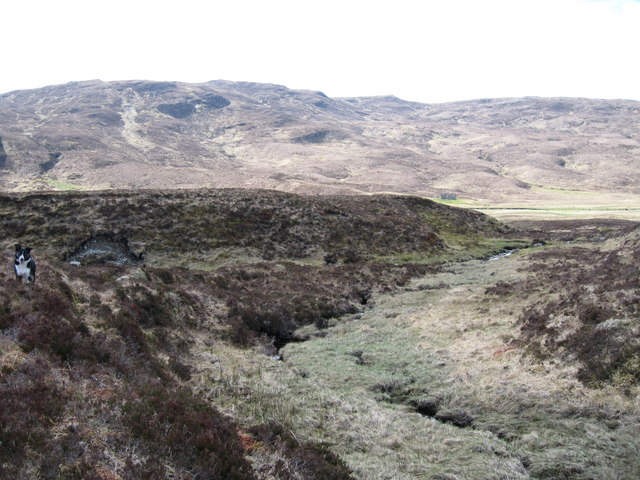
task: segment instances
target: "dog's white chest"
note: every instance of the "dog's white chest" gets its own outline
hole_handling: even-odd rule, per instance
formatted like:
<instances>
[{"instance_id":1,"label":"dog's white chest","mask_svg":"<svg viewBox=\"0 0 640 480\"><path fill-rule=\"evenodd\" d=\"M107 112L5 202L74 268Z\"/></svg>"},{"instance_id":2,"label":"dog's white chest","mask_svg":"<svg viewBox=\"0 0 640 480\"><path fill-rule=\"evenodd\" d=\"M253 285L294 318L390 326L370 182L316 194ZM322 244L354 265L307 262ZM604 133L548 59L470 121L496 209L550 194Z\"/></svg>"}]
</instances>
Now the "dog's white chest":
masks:
<instances>
[{"instance_id":1,"label":"dog's white chest","mask_svg":"<svg viewBox=\"0 0 640 480\"><path fill-rule=\"evenodd\" d=\"M15 265L15 267L16 275L21 277L28 278L30 275L30 268L27 263L29 262L21 262Z\"/></svg>"}]
</instances>

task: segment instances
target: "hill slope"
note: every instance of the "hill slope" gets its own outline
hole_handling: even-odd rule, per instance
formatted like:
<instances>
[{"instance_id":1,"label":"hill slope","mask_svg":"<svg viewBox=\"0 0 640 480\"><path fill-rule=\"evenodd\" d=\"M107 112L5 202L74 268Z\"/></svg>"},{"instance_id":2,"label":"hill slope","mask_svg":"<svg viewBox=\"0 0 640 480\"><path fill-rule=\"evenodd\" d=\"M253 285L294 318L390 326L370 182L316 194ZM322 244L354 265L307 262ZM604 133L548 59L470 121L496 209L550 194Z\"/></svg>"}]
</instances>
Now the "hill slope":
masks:
<instances>
[{"instance_id":1,"label":"hill slope","mask_svg":"<svg viewBox=\"0 0 640 480\"><path fill-rule=\"evenodd\" d=\"M271 417L259 420L224 407L225 398L237 396L234 376L214 353L226 349L224 362L236 357L252 369L252 356L273 365L274 346L305 339L298 328L326 329L342 316L360 314L375 295L404 286L410 279L439 269L425 265L379 262L378 256L397 261L396 255L413 255L425 261L435 255L486 254L501 245L491 238L511 230L477 212L467 212L413 197L306 197L278 192L240 190L158 192L93 192L13 194L0 196L2 249L10 253L13 242L24 241L35 248L39 272L35 285L15 283L9 271L0 272L0 476L8 478L78 479L201 478L254 479L353 479L352 471L324 442L298 439L291 429Z\"/></svg>"},{"instance_id":2,"label":"hill slope","mask_svg":"<svg viewBox=\"0 0 640 480\"><path fill-rule=\"evenodd\" d=\"M242 480L287 480L540 479L637 478L639 426L638 266L639 236L637 224L625 222L530 224L526 241L504 239L517 233L478 213L459 210L409 196L308 197L279 192L206 190L165 192L133 191L10 194L0 195L0 245L6 253L6 267L0 275L0 478L113 480L219 478ZM35 247L39 273L34 286L14 281L10 251L19 239ZM487 260L487 254L507 245L533 245L538 246ZM442 260L482 257L455 264Z\"/></svg>"},{"instance_id":3,"label":"hill slope","mask_svg":"<svg viewBox=\"0 0 640 480\"><path fill-rule=\"evenodd\" d=\"M488 246L487 237L498 237L510 232L510 228L480 213L439 204L429 200L405 196L306 196L274 191L239 189L206 190L70 192L58 193L0 194L1 223L9 247L20 240L48 254L63 259L87 256L87 249L97 250L104 243L113 254L124 256L127 263L144 263L157 266L180 265L204 269L227 263L268 260L295 259L313 263L353 261L405 255L427 258Z\"/></svg>"},{"instance_id":4,"label":"hill slope","mask_svg":"<svg viewBox=\"0 0 640 480\"><path fill-rule=\"evenodd\" d=\"M110 82L91 81L8 93L0 96L0 187L5 190L82 187L89 188L242 187L271 188L293 192L342 193L394 192L433 196L445 191L480 200L546 199L562 191L638 193L639 173L635 166L640 158L640 140L636 126L640 117L640 103L632 101L527 98L474 101L431 105L405 101L392 97L330 99L320 92L289 90L283 86L219 81L197 84L134 81Z\"/></svg>"}]
</instances>

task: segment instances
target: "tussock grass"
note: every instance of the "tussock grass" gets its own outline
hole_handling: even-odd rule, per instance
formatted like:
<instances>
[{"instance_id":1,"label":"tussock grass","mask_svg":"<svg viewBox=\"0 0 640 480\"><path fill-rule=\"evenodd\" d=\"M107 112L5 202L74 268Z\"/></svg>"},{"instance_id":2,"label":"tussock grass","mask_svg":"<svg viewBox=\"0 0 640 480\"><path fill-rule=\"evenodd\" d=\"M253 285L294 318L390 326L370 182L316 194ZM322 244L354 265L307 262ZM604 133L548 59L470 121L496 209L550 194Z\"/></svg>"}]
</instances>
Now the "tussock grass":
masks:
<instances>
[{"instance_id":1,"label":"tussock grass","mask_svg":"<svg viewBox=\"0 0 640 480\"><path fill-rule=\"evenodd\" d=\"M536 251L518 254L496 262L468 262L414 281L400 293L375 295L363 316L353 316L303 343L290 343L283 351L285 363L267 359L257 370L259 374L240 387L260 393L247 398L247 407L234 403L234 408L249 408L249 415L266 415L306 438L328 441L360 478L437 478L439 474L462 478L636 478L640 470L637 454L638 416L637 393L627 394L614 387L590 388L577 381L577 364L539 361L508 342L520 329L516 318L529 299L512 295L496 298L485 294L488 276L498 283L505 279L525 281L529 273L519 267L535 256ZM419 401L437 399L439 416L430 419L415 412ZM461 411L473 419L471 427L461 428L440 420Z\"/></svg>"},{"instance_id":2,"label":"tussock grass","mask_svg":"<svg viewBox=\"0 0 640 480\"><path fill-rule=\"evenodd\" d=\"M358 479L413 479L437 474L464 475L476 471L476 477L461 478L504 478L507 474L515 478L527 478L517 456L505 460L497 457L495 452L507 453L502 441L485 432L467 431L426 418L399 405L378 401L365 386L388 377L389 371L372 375L358 387L345 386L343 379L328 379L322 375L317 375L290 345L284 352L289 356L286 365L265 357L254 360L253 369L247 370L246 359L236 353L235 361L228 361L234 356L228 351L214 350L216 357L221 359L220 373L209 378L212 391L216 392L218 402L231 412L254 421L274 422L295 433L298 438L330 443L333 452L337 453L353 471ZM328 365L323 371L342 372L340 366ZM354 357L347 352L342 353L352 363ZM247 394L238 402L238 390ZM305 358L315 358L316 349ZM324 363L326 358L317 359Z\"/></svg>"}]
</instances>

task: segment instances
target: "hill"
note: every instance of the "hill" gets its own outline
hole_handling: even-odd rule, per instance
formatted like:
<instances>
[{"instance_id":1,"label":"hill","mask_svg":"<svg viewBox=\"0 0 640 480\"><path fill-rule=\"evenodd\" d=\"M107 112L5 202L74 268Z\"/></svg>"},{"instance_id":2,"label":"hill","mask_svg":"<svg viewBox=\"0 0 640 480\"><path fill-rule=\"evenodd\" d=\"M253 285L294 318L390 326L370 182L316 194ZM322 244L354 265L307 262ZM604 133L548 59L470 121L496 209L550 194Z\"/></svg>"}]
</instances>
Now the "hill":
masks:
<instances>
[{"instance_id":1,"label":"hill","mask_svg":"<svg viewBox=\"0 0 640 480\"><path fill-rule=\"evenodd\" d=\"M10 247L17 241L26 242L39 250L66 260L88 256L87 250L100 250L101 244L114 255L124 257L127 263L144 263L155 266L178 265L199 269L216 267L226 263L286 259L323 263L407 257L425 258L487 247L487 237L499 237L510 232L510 228L478 212L463 210L415 197L401 196L306 196L274 191L239 189L216 190L116 191L13 194L0 194L1 223ZM104 261L110 260L108 253Z\"/></svg>"},{"instance_id":2,"label":"hill","mask_svg":"<svg viewBox=\"0 0 640 480\"><path fill-rule=\"evenodd\" d=\"M185 188L218 187L268 188L301 193L400 193L432 197L444 192L491 203L510 201L569 201L580 193L582 201L603 200L614 194L637 198L639 181L636 165L640 154L640 141L636 127L640 114L640 102L558 98L489 99L445 104L421 104L392 97L330 98L320 92L290 90L278 85L216 81L201 84L137 81L108 82L90 81L8 93L0 96L0 185L4 191L79 187L91 189L120 188Z\"/></svg>"}]
</instances>

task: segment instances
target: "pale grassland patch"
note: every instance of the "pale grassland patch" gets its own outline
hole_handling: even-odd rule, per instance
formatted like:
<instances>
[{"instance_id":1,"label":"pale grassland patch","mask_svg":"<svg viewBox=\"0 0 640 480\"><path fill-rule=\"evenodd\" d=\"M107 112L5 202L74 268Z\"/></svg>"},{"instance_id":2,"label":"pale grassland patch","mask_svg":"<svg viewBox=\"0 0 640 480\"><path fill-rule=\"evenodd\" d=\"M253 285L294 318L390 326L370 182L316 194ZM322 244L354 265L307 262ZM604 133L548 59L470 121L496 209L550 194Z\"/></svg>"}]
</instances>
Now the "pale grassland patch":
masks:
<instances>
[{"instance_id":1,"label":"pale grassland patch","mask_svg":"<svg viewBox=\"0 0 640 480\"><path fill-rule=\"evenodd\" d=\"M218 344L210 348L209 360L201 363L201 387L207 389L212 400L237 418L244 418L248 423L275 422L284 426L301 440L328 442L333 450L356 472L356 478L371 480L428 478L435 473L444 473L462 478L528 478L518 456L508 454L505 443L485 431L466 431L425 418L403 406L376 401L373 393L367 388L372 383L394 375L393 369L401 366L390 358L386 363L375 348L381 348L380 339L374 340L376 330L363 327L357 329L365 338L370 337L369 347L374 348L372 356L382 363L358 381L356 369L347 368L345 364L354 364L355 357L348 352L349 341L342 336L348 332L334 332L339 344L326 350L323 341L313 341L285 348L285 363L253 351L244 351ZM296 349L305 345L312 347L311 353ZM348 376L354 385L343 383ZM398 338L389 345L397 346ZM316 355L325 349L323 356Z\"/></svg>"},{"instance_id":2,"label":"pale grassland patch","mask_svg":"<svg viewBox=\"0 0 640 480\"><path fill-rule=\"evenodd\" d=\"M636 206L624 207L611 205L607 206L594 207L590 206L578 206L574 207L558 206L537 207L522 205L524 206L486 207L481 207L476 209L480 212L503 221L528 220L583 219L597 218L612 219L640 220L640 207ZM462 204L461 208L466 208Z\"/></svg>"},{"instance_id":3,"label":"pale grassland patch","mask_svg":"<svg viewBox=\"0 0 640 480\"><path fill-rule=\"evenodd\" d=\"M453 199L447 199L433 198L432 200L435 202L447 205L472 208L480 208L484 206L489 206L485 203L477 200L463 198Z\"/></svg>"}]
</instances>

